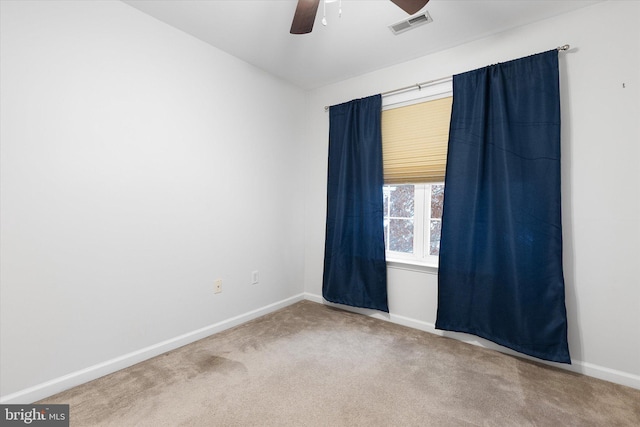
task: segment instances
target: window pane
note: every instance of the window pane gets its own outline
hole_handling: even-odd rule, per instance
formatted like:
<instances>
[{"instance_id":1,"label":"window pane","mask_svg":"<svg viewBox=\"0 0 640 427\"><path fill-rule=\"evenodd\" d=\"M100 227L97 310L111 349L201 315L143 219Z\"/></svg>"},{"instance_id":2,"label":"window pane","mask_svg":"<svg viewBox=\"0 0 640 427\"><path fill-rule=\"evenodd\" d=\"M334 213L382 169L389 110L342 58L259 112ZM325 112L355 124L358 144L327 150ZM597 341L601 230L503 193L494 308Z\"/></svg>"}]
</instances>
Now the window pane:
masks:
<instances>
[{"instance_id":1,"label":"window pane","mask_svg":"<svg viewBox=\"0 0 640 427\"><path fill-rule=\"evenodd\" d=\"M441 220L430 220L430 247L429 254L438 256L440 247L441 225Z\"/></svg>"},{"instance_id":2,"label":"window pane","mask_svg":"<svg viewBox=\"0 0 640 427\"><path fill-rule=\"evenodd\" d=\"M383 186L383 207L384 217L386 218L388 215L389 209L388 211L389 206L390 188L389 186Z\"/></svg>"},{"instance_id":3,"label":"window pane","mask_svg":"<svg viewBox=\"0 0 640 427\"><path fill-rule=\"evenodd\" d=\"M413 252L413 238L414 234L413 225L413 220L397 219L391 219L389 222L389 250L398 252L411 253Z\"/></svg>"},{"instance_id":4,"label":"window pane","mask_svg":"<svg viewBox=\"0 0 640 427\"><path fill-rule=\"evenodd\" d=\"M442 213L444 194L444 185L431 185L431 218L442 218Z\"/></svg>"},{"instance_id":5,"label":"window pane","mask_svg":"<svg viewBox=\"0 0 640 427\"><path fill-rule=\"evenodd\" d=\"M390 209L390 216L392 217L413 218L414 214L414 194L415 190L413 185L398 185L389 188L393 189L390 193L390 200L391 204Z\"/></svg>"}]
</instances>

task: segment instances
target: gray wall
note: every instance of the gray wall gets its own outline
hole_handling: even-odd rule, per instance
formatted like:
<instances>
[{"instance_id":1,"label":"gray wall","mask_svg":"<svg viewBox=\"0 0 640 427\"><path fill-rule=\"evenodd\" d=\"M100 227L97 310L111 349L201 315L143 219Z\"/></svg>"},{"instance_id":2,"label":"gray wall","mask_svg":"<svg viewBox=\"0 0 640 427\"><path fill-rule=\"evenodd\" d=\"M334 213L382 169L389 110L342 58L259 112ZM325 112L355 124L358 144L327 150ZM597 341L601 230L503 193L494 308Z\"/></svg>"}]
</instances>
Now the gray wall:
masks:
<instances>
[{"instance_id":1,"label":"gray wall","mask_svg":"<svg viewBox=\"0 0 640 427\"><path fill-rule=\"evenodd\" d=\"M6 396L102 364L118 366L119 357L134 361L130 354L303 293L303 186L299 178L300 141L306 93L118 1L1 2L1 47L1 309L1 395ZM223 278L223 292L215 296L212 283ZM260 271L260 284L251 286L251 272Z\"/></svg>"}]
</instances>

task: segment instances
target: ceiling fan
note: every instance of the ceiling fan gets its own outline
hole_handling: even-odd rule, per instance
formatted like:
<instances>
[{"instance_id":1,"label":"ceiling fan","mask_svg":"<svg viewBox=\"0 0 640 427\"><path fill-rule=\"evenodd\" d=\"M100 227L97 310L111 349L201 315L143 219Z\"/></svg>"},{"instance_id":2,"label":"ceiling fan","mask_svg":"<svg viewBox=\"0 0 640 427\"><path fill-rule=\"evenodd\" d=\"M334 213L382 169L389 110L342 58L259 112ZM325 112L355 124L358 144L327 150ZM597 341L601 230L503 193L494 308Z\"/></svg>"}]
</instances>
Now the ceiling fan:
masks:
<instances>
[{"instance_id":1,"label":"ceiling fan","mask_svg":"<svg viewBox=\"0 0 640 427\"><path fill-rule=\"evenodd\" d=\"M312 31L316 15L320 0L298 0L298 1L292 24L290 31L291 34L304 34L309 33ZM411 15L415 14L427 4L429 0L389 0Z\"/></svg>"}]
</instances>

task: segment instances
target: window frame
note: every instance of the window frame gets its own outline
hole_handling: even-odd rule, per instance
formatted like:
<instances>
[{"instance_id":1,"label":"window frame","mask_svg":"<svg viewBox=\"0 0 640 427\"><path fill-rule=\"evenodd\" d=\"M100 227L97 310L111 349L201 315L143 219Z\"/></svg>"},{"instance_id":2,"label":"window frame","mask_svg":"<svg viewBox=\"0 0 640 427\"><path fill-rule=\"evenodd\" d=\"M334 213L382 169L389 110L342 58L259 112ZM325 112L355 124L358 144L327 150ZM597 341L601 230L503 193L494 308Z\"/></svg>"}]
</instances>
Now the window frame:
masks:
<instances>
[{"instance_id":1,"label":"window frame","mask_svg":"<svg viewBox=\"0 0 640 427\"><path fill-rule=\"evenodd\" d=\"M387 249L389 244L389 229L385 230L385 251L387 261L399 263L421 265L419 266L437 267L439 256L430 254L430 228L432 219L431 198L432 193L431 188L432 185L444 185L444 182L435 182L431 183L385 184L382 188L403 185L413 185L414 187L413 233L413 249L412 253L396 251ZM386 211L384 214L385 219L390 219ZM390 197L389 202L388 211L390 211ZM436 220L442 220L437 217Z\"/></svg>"},{"instance_id":2,"label":"window frame","mask_svg":"<svg viewBox=\"0 0 640 427\"><path fill-rule=\"evenodd\" d=\"M415 271L425 271L437 274L439 256L428 255L429 249L428 247L429 239L425 239L425 232L430 231L431 211L430 201L431 195L429 192L429 198L423 197L422 206L422 217L421 228L422 242L420 247L423 254L426 253L428 257L417 257L413 254L410 254L386 250L386 240L385 241L385 251L387 265L397 268ZM382 110L397 108L418 103L431 101L447 97L453 96L453 77L438 80L426 85L418 87L419 90L411 90L403 91L382 97ZM414 200L414 252L416 245L415 240L416 230L415 226L416 220L416 203ZM412 183L415 185L444 185L444 182L433 182L431 183ZM424 213L428 213L428 217L425 222Z\"/></svg>"}]
</instances>

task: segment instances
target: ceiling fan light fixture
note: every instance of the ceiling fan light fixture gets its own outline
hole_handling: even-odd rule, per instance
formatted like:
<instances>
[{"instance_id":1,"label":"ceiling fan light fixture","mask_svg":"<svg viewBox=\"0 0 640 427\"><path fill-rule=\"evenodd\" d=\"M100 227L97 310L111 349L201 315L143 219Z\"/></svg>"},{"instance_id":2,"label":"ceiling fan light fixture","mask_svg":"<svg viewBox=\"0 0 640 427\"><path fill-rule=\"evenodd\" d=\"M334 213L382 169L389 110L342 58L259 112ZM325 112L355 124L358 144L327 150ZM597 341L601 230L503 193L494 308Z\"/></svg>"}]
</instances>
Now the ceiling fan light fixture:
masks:
<instances>
[{"instance_id":1,"label":"ceiling fan light fixture","mask_svg":"<svg viewBox=\"0 0 640 427\"><path fill-rule=\"evenodd\" d=\"M426 11L416 15L412 16L401 21L395 23L389 26L389 30L390 29L394 35L397 35L431 22L433 22L433 20L429 13Z\"/></svg>"},{"instance_id":2,"label":"ceiling fan light fixture","mask_svg":"<svg viewBox=\"0 0 640 427\"><path fill-rule=\"evenodd\" d=\"M323 25L323 26L327 26L326 12L326 7L327 3L334 3L338 1L338 0L324 0L323 3L323 17L321 21ZM338 17L341 18L342 12L342 0L339 0L339 5Z\"/></svg>"},{"instance_id":3,"label":"ceiling fan light fixture","mask_svg":"<svg viewBox=\"0 0 640 427\"><path fill-rule=\"evenodd\" d=\"M291 34L307 34L312 31L315 20L316 13L321 0L298 0L295 11L290 31ZM427 4L430 0L390 0L407 13L411 15L416 13ZM326 4L338 1L339 5L338 16L341 17L342 13L342 0L322 0L323 4L323 13L322 24L327 26L326 13Z\"/></svg>"}]
</instances>

